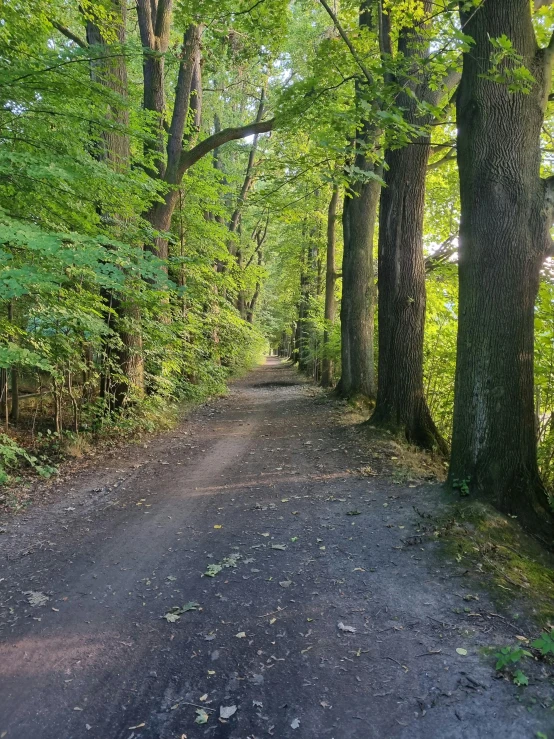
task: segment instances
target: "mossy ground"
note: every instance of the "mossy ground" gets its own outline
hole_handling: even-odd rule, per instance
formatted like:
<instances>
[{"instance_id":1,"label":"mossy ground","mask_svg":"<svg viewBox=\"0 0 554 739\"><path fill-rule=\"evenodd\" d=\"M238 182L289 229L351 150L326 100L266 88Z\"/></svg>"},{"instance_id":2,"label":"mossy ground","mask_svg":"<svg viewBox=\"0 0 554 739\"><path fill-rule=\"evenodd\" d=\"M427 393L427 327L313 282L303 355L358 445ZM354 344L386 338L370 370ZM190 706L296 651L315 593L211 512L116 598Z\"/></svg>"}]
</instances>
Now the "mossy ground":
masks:
<instances>
[{"instance_id":1,"label":"mossy ground","mask_svg":"<svg viewBox=\"0 0 554 739\"><path fill-rule=\"evenodd\" d=\"M509 519L485 504L473 501L452 502L448 513L437 520L437 535L443 539L445 552L470 569L486 573L481 583L490 590L495 602L515 612L519 610L536 621L540 628L554 628L554 557L542 548L540 544L522 530L515 520ZM445 497L453 497L445 492Z\"/></svg>"}]
</instances>

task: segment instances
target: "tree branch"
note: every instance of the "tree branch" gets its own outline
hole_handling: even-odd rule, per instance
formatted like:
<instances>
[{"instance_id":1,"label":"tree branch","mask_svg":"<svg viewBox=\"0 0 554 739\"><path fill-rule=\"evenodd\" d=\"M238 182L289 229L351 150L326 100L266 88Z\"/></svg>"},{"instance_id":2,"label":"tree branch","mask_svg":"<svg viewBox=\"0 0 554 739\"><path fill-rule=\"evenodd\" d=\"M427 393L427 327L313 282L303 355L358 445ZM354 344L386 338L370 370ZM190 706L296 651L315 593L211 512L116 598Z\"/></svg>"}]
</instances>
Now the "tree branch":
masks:
<instances>
[{"instance_id":1,"label":"tree branch","mask_svg":"<svg viewBox=\"0 0 554 739\"><path fill-rule=\"evenodd\" d=\"M450 259L456 252L458 248L457 244L453 243L457 236L457 234L451 234L438 248L434 253L428 256L425 260L425 272L429 273L439 267Z\"/></svg>"},{"instance_id":2,"label":"tree branch","mask_svg":"<svg viewBox=\"0 0 554 739\"><path fill-rule=\"evenodd\" d=\"M241 215L241 210L254 180L254 176L253 172L258 140L258 134L255 134L250 151L244 178L243 182L229 226L229 231L232 233L236 232L240 223ZM259 123L262 119L264 111L265 97L265 85L262 90L257 114L255 123Z\"/></svg>"},{"instance_id":3,"label":"tree branch","mask_svg":"<svg viewBox=\"0 0 554 739\"><path fill-rule=\"evenodd\" d=\"M186 171L204 156L220 146L230 141L240 139L248 136L270 132L274 127L275 119L269 119L269 120L251 123L244 126L227 128L213 134L199 143L190 150L181 153L179 171L182 178Z\"/></svg>"},{"instance_id":4,"label":"tree branch","mask_svg":"<svg viewBox=\"0 0 554 739\"><path fill-rule=\"evenodd\" d=\"M452 160L456 158L456 147L452 147L448 152L439 159L427 165L427 171L435 169Z\"/></svg>"},{"instance_id":5,"label":"tree branch","mask_svg":"<svg viewBox=\"0 0 554 739\"><path fill-rule=\"evenodd\" d=\"M88 44L85 40L81 38L65 26L57 21L50 19L51 25L59 31L63 35L75 43L82 48L87 48Z\"/></svg>"},{"instance_id":6,"label":"tree branch","mask_svg":"<svg viewBox=\"0 0 554 739\"><path fill-rule=\"evenodd\" d=\"M373 82L373 78L348 37L336 15L325 0L319 0L319 1L326 11L332 20L338 32L350 51L354 59L360 68L367 80L371 83Z\"/></svg>"}]
</instances>

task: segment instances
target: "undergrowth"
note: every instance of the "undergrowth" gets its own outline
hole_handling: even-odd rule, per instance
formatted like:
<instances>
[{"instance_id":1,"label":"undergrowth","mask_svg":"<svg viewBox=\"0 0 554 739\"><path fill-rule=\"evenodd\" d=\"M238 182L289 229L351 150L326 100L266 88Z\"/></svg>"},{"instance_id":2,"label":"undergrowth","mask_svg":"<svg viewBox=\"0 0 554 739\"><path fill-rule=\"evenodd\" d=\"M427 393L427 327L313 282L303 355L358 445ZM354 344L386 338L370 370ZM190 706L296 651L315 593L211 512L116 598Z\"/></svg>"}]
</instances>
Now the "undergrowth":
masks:
<instances>
[{"instance_id":1,"label":"undergrowth","mask_svg":"<svg viewBox=\"0 0 554 739\"><path fill-rule=\"evenodd\" d=\"M195 407L212 397L224 395L227 391L229 379L239 377L250 369L258 360L258 356L251 356L247 367L243 364L211 372L191 383L182 383L178 391L170 395L157 394L144 397L139 402L128 405L117 412L106 412L100 400L83 419L78 432L67 430L55 432L48 427L39 426L40 430L19 427L13 437L6 434L0 434L0 506L15 513L25 508L31 501L28 491L30 483L38 478L46 479L56 474L65 461L79 459L90 455L107 444L118 443L140 439L145 435L172 429Z\"/></svg>"}]
</instances>

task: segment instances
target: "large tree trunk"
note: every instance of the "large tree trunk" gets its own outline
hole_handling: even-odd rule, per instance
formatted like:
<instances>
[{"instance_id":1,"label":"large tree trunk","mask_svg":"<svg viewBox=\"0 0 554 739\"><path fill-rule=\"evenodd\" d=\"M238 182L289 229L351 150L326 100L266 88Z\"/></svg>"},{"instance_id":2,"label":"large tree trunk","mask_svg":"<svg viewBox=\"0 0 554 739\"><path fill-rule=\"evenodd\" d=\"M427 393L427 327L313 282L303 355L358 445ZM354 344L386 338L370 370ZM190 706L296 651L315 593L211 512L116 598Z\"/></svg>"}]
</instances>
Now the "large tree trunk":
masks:
<instances>
[{"instance_id":1,"label":"large tree trunk","mask_svg":"<svg viewBox=\"0 0 554 739\"><path fill-rule=\"evenodd\" d=\"M426 174L430 148L430 136L424 134L406 146L389 150L386 155L385 186L381 192L379 226L378 267L378 288L379 345L377 401L370 423L385 427L404 436L410 442L427 449L438 448L446 454L447 446L435 427L425 399L423 383L423 347L426 297L423 246L423 230ZM428 51L419 29L402 29L399 35L398 47L402 60L413 60L410 78L398 80L403 90L397 95L397 104L403 111L406 122L414 126L423 126L430 122L430 116L422 116L418 107L418 100L437 104L437 93L430 91L421 67ZM428 14L433 6L430 0L425 0L424 9ZM382 40L383 47L388 50L389 41L388 36Z\"/></svg>"},{"instance_id":2,"label":"large tree trunk","mask_svg":"<svg viewBox=\"0 0 554 739\"><path fill-rule=\"evenodd\" d=\"M539 50L534 36L529 0L488 0L477 9L462 14L463 31L475 39L470 51L464 55L462 82L457 98L458 160L460 174L461 214L459 273L459 320L452 455L448 481L455 486L466 480L471 491L485 497L537 533L547 531L552 544L551 510L537 469L535 421L533 403L534 308L540 268L550 242L551 208L550 187L540 180L540 134L551 77L551 49ZM509 91L507 85L489 80L493 47L490 40L506 34L536 80L527 93ZM509 73L511 62L503 65L502 72Z\"/></svg>"},{"instance_id":3,"label":"large tree trunk","mask_svg":"<svg viewBox=\"0 0 554 739\"><path fill-rule=\"evenodd\" d=\"M336 271L336 222L339 193L338 185L334 185L328 209L327 228L326 278L325 283L325 305L324 314L325 324L323 342L322 376L321 383L323 387L331 387L333 383L333 373L334 369L332 360L329 356L329 349L330 329L336 318L336 309L335 288L337 276Z\"/></svg>"},{"instance_id":4,"label":"large tree trunk","mask_svg":"<svg viewBox=\"0 0 554 739\"><path fill-rule=\"evenodd\" d=\"M433 422L424 396L423 377L423 346L426 297L425 282L425 269L422 244L426 167L429 154L429 140L425 138L403 148L388 152L386 158L385 186L381 195L379 230L379 270L378 275L379 345L377 402L371 421L372 425L384 426L396 433L404 434L408 441L428 449L438 447L445 453L446 447Z\"/></svg>"}]
</instances>

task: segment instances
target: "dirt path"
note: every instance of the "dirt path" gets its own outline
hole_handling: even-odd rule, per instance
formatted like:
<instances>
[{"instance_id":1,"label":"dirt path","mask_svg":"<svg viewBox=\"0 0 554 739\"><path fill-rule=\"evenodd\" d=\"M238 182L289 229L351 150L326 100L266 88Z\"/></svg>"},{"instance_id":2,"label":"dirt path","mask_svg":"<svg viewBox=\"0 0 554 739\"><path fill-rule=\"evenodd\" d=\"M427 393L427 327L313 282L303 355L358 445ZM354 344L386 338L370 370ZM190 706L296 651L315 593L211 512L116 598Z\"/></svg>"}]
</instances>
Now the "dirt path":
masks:
<instances>
[{"instance_id":1,"label":"dirt path","mask_svg":"<svg viewBox=\"0 0 554 739\"><path fill-rule=\"evenodd\" d=\"M378 477L364 478L348 471L370 462L359 431L336 424L337 407L277 360L272 360L235 385L230 396L198 411L190 422L144 447L132 447L104 470L80 473L54 502L2 523L0 574L0 736L9 739L194 739L198 737L238 739L457 738L520 739L554 731L554 714L535 703L532 709L516 700L516 687L495 676L480 647L507 643L515 634L507 622L489 615L495 609L481 593L469 619L464 598L477 587L455 564L439 559L428 541L407 545L415 524L414 503L422 510L434 510L440 495L433 487L400 487ZM200 605L172 623L162 618L171 608L192 602ZM219 720L220 705L238 709L228 720ZM213 577L201 576L210 565L226 565ZM46 594L48 601L31 607L32 593ZM202 708L208 716L207 724L194 723Z\"/></svg>"}]
</instances>

